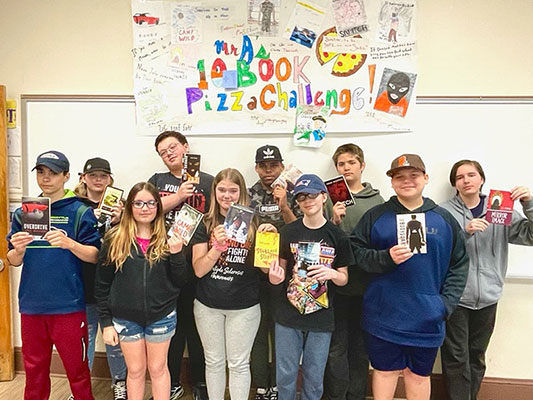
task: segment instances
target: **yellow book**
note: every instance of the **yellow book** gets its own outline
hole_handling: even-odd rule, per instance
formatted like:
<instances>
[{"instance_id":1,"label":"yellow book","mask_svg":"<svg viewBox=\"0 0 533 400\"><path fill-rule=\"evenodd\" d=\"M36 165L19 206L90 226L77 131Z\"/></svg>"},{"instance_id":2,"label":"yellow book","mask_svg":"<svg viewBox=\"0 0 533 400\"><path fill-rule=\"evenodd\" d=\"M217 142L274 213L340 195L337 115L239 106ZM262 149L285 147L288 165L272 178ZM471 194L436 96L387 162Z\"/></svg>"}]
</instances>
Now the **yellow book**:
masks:
<instances>
[{"instance_id":1,"label":"yellow book","mask_svg":"<svg viewBox=\"0 0 533 400\"><path fill-rule=\"evenodd\" d=\"M256 232L255 249L254 266L262 268L269 268L272 260L278 260L279 252L279 233L271 232Z\"/></svg>"}]
</instances>

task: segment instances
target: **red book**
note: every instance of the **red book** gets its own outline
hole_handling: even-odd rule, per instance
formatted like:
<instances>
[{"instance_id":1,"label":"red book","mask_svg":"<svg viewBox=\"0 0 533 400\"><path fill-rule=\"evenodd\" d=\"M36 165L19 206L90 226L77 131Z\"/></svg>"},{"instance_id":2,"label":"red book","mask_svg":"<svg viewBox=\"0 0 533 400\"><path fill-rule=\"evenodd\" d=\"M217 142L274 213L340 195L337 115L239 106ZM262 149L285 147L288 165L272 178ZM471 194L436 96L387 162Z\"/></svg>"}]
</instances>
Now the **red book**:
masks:
<instances>
[{"instance_id":1,"label":"red book","mask_svg":"<svg viewBox=\"0 0 533 400\"><path fill-rule=\"evenodd\" d=\"M511 198L511 192L507 191L495 190L490 190L489 198L488 201L486 218L490 223L504 225L509 225L511 224L514 202Z\"/></svg>"}]
</instances>

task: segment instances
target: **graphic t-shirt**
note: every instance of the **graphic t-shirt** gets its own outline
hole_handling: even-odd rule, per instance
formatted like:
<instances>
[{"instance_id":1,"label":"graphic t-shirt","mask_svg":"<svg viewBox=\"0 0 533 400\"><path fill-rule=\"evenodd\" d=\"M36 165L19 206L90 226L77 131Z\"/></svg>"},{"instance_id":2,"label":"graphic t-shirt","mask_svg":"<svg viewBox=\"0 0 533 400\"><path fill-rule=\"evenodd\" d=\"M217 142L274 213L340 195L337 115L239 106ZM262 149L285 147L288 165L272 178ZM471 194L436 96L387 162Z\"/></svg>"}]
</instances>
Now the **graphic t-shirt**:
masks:
<instances>
[{"instance_id":1,"label":"graphic t-shirt","mask_svg":"<svg viewBox=\"0 0 533 400\"><path fill-rule=\"evenodd\" d=\"M259 302L259 279L260 269L253 266L254 249L252 243L249 239L244 243L239 243L233 240L228 240L229 247L220 256L211 270L197 282L196 297L202 304L212 308L234 310L249 308ZM209 250L214 242L214 236L207 233L205 224L201 222L191 242L192 246L199 243L207 243Z\"/></svg>"},{"instance_id":2,"label":"graphic t-shirt","mask_svg":"<svg viewBox=\"0 0 533 400\"><path fill-rule=\"evenodd\" d=\"M298 247L298 242L318 242L323 246L333 248L335 252L332 268L346 267L354 263L353 256L348 237L339 227L328 221L321 227L316 229L309 229L303 223L303 219L298 219L282 228L280 238L280 258L287 260L287 264L285 282L279 285L283 287L278 296L278 303L275 314L275 321L281 325L305 331L317 331L321 332L334 330L333 297L334 285L328 283L328 298L329 308L323 308L309 314L301 314L289 301L287 297L287 290L290 280L297 275L294 266L296 262L296 255L294 250Z\"/></svg>"},{"instance_id":3,"label":"graphic t-shirt","mask_svg":"<svg viewBox=\"0 0 533 400\"><path fill-rule=\"evenodd\" d=\"M200 172L200 183L194 185L195 187L193 195L186 199L185 203L205 214L209 210L210 196L210 191L213 179L213 176L202 172ZM182 179L175 176L171 172L155 173L149 180L158 190L161 197L163 197L177 192L182 182ZM175 217L181 208L183 203L182 203L166 214L166 221L170 226L174 221Z\"/></svg>"}]
</instances>

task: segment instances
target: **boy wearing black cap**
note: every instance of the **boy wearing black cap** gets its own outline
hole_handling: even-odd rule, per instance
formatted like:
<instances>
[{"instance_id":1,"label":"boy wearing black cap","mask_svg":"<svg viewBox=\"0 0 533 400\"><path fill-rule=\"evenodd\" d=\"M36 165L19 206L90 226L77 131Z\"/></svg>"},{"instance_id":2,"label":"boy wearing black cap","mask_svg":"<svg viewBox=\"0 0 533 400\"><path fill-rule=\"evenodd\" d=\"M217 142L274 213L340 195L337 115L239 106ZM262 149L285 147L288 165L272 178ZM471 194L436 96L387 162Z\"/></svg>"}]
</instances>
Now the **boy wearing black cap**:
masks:
<instances>
[{"instance_id":1,"label":"boy wearing black cap","mask_svg":"<svg viewBox=\"0 0 533 400\"><path fill-rule=\"evenodd\" d=\"M362 326L366 333L366 342L370 361L374 369L373 378L373 394L375 399L393 399L399 374L403 372L407 397L429 399L431 390L430 377L438 349L442 344L445 334L445 321L457 305L465 285L468 269L468 258L461 229L451 214L427 198L421 197L428 180L424 163L417 154L404 154L393 160L387 175L391 177L392 187L396 194L383 204L373 208L364 215L354 230L351 237L356 265L369 272L380 273L368 285L364 296ZM397 216L404 214L410 215L424 213L426 228L426 240L427 254L413 254L408 246L398 244Z\"/></svg>"},{"instance_id":2,"label":"boy wearing black cap","mask_svg":"<svg viewBox=\"0 0 533 400\"><path fill-rule=\"evenodd\" d=\"M259 218L260 223L272 223L279 231L282 226L295 220L299 212L292 195L284 187L277 185L273 188L272 184L280 175L284 168L282 156L278 147L271 145L266 145L257 149L255 159L255 169L260 179L248 190L251 201L249 206L254 208ZM275 371L275 353L269 344L274 344L274 325L272 317L272 304L268 282L265 276L260 285L261 321L251 354L251 369L256 393L255 400L277 400L277 395ZM273 354L272 369L269 361L269 354Z\"/></svg>"},{"instance_id":3,"label":"boy wearing black cap","mask_svg":"<svg viewBox=\"0 0 533 400\"><path fill-rule=\"evenodd\" d=\"M302 399L317 400L321 398L323 390L323 379L334 322L332 285L328 286L326 282L331 281L338 286L344 286L348 280L348 265L353 265L353 258L347 235L339 228L324 217L323 208L327 198L327 190L322 180L316 175L304 174L296 182L294 192L295 198L304 216L282 228L280 240L280 262L269 269L269 280L274 285L279 285L275 317L277 384L280 400L294 400L296 396L296 386L300 359L303 353L302 370L303 374Z\"/></svg>"},{"instance_id":4,"label":"boy wearing black cap","mask_svg":"<svg viewBox=\"0 0 533 400\"><path fill-rule=\"evenodd\" d=\"M210 195L213 176L199 170L200 183L182 182L183 157L190 149L187 139L182 133L175 131L166 131L158 135L155 141L155 148L168 170L167 172L154 174L148 181L158 189L166 217L167 224L171 225L183 204L186 203L204 214L208 212L210 205ZM176 333L171 340L168 357L168 365L171 377L171 385L170 400L175 400L183 396L184 390L180 383L181 364L186 343L189 357L194 399L207 400L207 394L205 380L205 362L201 343L193 316L193 303L196 285L196 279L190 266L190 282L181 289L178 299L177 310L179 316ZM184 250L189 265L191 265L191 252L189 246L185 246Z\"/></svg>"},{"instance_id":5,"label":"boy wearing black cap","mask_svg":"<svg viewBox=\"0 0 533 400\"><path fill-rule=\"evenodd\" d=\"M87 360L87 327L82 277L82 262L96 262L100 243L100 236L95 228L96 220L91 210L86 206L69 190L63 188L69 177L69 161L61 152L49 151L38 156L35 168L37 172L37 182L42 191L41 196L50 198L51 230L41 239L35 241L29 233L22 231L21 208L14 212L11 231L7 237L9 249L7 257L12 266L23 266L19 291L19 308L21 315L22 350L26 375L25 400L48 399L50 392L50 381L49 376L52 345L56 346L65 367L73 395L77 399L87 400L92 399L90 375Z\"/></svg>"}]
</instances>

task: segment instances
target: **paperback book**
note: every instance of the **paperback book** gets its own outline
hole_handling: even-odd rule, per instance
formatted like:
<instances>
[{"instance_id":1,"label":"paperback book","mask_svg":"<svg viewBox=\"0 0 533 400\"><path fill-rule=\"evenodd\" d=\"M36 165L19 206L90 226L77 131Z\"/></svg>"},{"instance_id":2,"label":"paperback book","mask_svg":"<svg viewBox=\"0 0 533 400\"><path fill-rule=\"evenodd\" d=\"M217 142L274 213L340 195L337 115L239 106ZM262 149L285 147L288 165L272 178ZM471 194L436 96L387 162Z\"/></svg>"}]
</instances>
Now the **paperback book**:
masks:
<instances>
[{"instance_id":1,"label":"paperback book","mask_svg":"<svg viewBox=\"0 0 533 400\"><path fill-rule=\"evenodd\" d=\"M224 223L224 226L228 239L234 240L240 243L245 243L247 238L248 233L254 214L254 209L237 204L232 204L228 210Z\"/></svg>"},{"instance_id":2,"label":"paperback book","mask_svg":"<svg viewBox=\"0 0 533 400\"><path fill-rule=\"evenodd\" d=\"M495 190L490 190L487 208L486 218L490 223L502 225L511 225L514 203L511 197L511 192L507 191Z\"/></svg>"},{"instance_id":3,"label":"paperback book","mask_svg":"<svg viewBox=\"0 0 533 400\"><path fill-rule=\"evenodd\" d=\"M397 215L397 230L398 244L407 246L413 254L427 254L426 229L425 213L413 213L411 214L401 214Z\"/></svg>"},{"instance_id":4,"label":"paperback book","mask_svg":"<svg viewBox=\"0 0 533 400\"><path fill-rule=\"evenodd\" d=\"M115 206L119 205L123 195L124 190L111 186L107 186L101 198L98 208L101 209L101 213L107 215L112 215L113 209Z\"/></svg>"},{"instance_id":5,"label":"paperback book","mask_svg":"<svg viewBox=\"0 0 533 400\"><path fill-rule=\"evenodd\" d=\"M335 204L338 202L342 202L346 207L354 205L355 203L344 176L341 175L334 178L328 180L324 182L328 191L330 197L333 204Z\"/></svg>"},{"instance_id":6,"label":"paperback book","mask_svg":"<svg viewBox=\"0 0 533 400\"><path fill-rule=\"evenodd\" d=\"M203 214L194 208L189 205L184 203L181 209L177 215L174 222L172 226L168 232L168 235L171 236L176 232L182 239L184 244L188 245L203 217Z\"/></svg>"},{"instance_id":7,"label":"paperback book","mask_svg":"<svg viewBox=\"0 0 533 400\"><path fill-rule=\"evenodd\" d=\"M279 254L279 233L275 232L256 232L255 247L254 262L254 266L261 268L270 268L271 262L278 260Z\"/></svg>"},{"instance_id":8,"label":"paperback book","mask_svg":"<svg viewBox=\"0 0 533 400\"><path fill-rule=\"evenodd\" d=\"M271 185L273 188L278 185L283 187L289 191L292 191L296 182L302 173L297 167L292 164L288 164L275 181Z\"/></svg>"},{"instance_id":9,"label":"paperback book","mask_svg":"<svg viewBox=\"0 0 533 400\"><path fill-rule=\"evenodd\" d=\"M199 174L200 170L200 162L201 158L200 154L185 153L183 156L183 160L182 181L184 182L189 181L195 183L200 183L200 178Z\"/></svg>"},{"instance_id":10,"label":"paperback book","mask_svg":"<svg viewBox=\"0 0 533 400\"><path fill-rule=\"evenodd\" d=\"M50 213L50 198L44 197L30 197L22 196L22 212L21 214L22 230L32 235L35 240L39 240L43 238L46 233L51 230Z\"/></svg>"}]
</instances>

